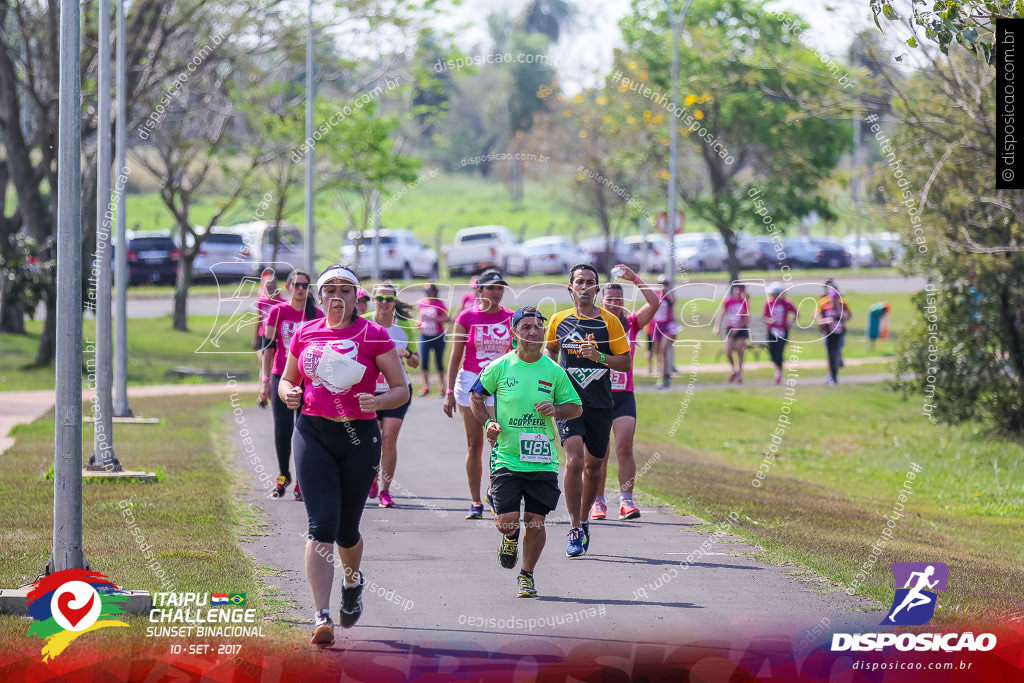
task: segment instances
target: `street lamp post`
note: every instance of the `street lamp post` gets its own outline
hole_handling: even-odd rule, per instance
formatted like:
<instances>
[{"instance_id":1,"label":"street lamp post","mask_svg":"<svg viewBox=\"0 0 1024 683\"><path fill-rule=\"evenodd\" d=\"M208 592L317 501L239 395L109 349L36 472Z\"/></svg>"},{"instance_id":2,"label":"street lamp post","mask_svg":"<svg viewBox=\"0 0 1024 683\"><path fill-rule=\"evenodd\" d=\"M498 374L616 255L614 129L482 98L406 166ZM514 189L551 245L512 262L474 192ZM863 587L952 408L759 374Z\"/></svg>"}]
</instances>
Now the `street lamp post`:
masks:
<instances>
[{"instance_id":1,"label":"street lamp post","mask_svg":"<svg viewBox=\"0 0 1024 683\"><path fill-rule=\"evenodd\" d=\"M307 145L305 164L305 210L306 232L306 255L307 267L312 277L316 278L317 272L315 257L314 234L314 151L312 145ZM314 120L314 96L313 51L314 45L313 0L309 0L307 10L306 80L306 112L305 123L306 141L312 140Z\"/></svg>"},{"instance_id":2,"label":"street lamp post","mask_svg":"<svg viewBox=\"0 0 1024 683\"><path fill-rule=\"evenodd\" d=\"M678 129L678 123L674 116L670 116L670 149L669 172L668 206L669 260L667 275L670 287L674 286L674 278L676 266L675 259L676 204ZM672 65L671 69L672 89L672 101L678 108L679 90L679 47L681 31L692 0L687 0L682 12L677 15L671 4L671 0L665 0L669 20L673 35Z\"/></svg>"}]
</instances>

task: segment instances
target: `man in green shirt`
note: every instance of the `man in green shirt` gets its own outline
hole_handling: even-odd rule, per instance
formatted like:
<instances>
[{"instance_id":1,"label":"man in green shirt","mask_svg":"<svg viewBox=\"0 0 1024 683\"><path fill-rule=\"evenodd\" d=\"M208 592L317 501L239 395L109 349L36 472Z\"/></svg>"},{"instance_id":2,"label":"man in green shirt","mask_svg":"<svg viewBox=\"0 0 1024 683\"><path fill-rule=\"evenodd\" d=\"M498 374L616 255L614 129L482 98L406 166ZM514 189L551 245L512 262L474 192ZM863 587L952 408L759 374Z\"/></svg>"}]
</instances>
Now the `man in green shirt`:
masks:
<instances>
[{"instance_id":1,"label":"man in green shirt","mask_svg":"<svg viewBox=\"0 0 1024 683\"><path fill-rule=\"evenodd\" d=\"M545 318L536 308L527 306L519 309L512 316L513 350L491 363L483 369L470 394L471 408L479 420L485 423L485 436L491 444L491 496L497 529L503 534L499 552L499 562L503 568L512 569L516 567L520 529L520 504L524 505L525 531L522 568L518 578L518 597L536 597L533 572L545 543L545 517L557 504L560 493L558 486L558 466L553 419L570 420L582 414L581 401L563 368L542 353L545 341ZM488 407L485 403L487 396L495 396L494 407Z\"/></svg>"}]
</instances>

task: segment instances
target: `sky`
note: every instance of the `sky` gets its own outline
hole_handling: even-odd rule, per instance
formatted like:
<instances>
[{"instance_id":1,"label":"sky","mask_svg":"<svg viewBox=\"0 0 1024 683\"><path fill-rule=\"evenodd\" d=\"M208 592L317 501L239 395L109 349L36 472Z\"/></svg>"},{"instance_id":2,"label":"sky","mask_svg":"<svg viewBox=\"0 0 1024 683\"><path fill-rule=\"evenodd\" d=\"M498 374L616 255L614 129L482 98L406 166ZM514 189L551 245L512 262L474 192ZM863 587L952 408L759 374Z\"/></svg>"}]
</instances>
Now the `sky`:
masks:
<instances>
[{"instance_id":1,"label":"sky","mask_svg":"<svg viewBox=\"0 0 1024 683\"><path fill-rule=\"evenodd\" d=\"M578 24L569 36L552 49L552 56L561 76L563 89L569 92L578 90L581 84L591 84L610 69L614 47L621 44L617 22L630 12L630 0L575 0L581 9ZM854 35L863 28L874 27L867 0L777 0L768 4L771 9L789 10L802 16L812 27L803 34L809 47L833 57L844 55ZM505 7L514 15L527 4L527 0L466 0L463 4L446 13L439 25L457 32L456 42L466 52L478 46L490 50L485 18L492 12Z\"/></svg>"}]
</instances>

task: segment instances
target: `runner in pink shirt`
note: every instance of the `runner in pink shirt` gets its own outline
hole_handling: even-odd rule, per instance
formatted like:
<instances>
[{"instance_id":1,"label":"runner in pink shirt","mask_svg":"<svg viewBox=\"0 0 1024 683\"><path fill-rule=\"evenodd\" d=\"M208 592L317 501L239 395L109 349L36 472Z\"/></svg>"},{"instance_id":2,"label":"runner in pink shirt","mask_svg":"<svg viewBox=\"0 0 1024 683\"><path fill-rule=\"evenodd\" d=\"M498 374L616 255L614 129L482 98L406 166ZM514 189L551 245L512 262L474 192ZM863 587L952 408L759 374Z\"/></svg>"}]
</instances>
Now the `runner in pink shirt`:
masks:
<instances>
[{"instance_id":1,"label":"runner in pink shirt","mask_svg":"<svg viewBox=\"0 0 1024 683\"><path fill-rule=\"evenodd\" d=\"M425 289L425 298L418 302L417 321L420 333L419 348L422 355L422 370L424 385L417 395L426 397L430 392L429 366L432 353L435 357L435 365L438 375L439 392L443 398L445 387L444 375L445 371L443 357L445 345L445 331L449 319L447 307L442 299L438 298L438 290L435 284L428 284Z\"/></svg>"},{"instance_id":2,"label":"runner in pink shirt","mask_svg":"<svg viewBox=\"0 0 1024 683\"><path fill-rule=\"evenodd\" d=\"M361 593L365 582L360 567L364 544L358 528L364 505L381 458L381 433L376 419L377 411L395 408L405 403L410 393L394 343L384 328L357 315L356 308L357 277L350 269L335 264L322 272L317 282L317 293L326 317L305 324L294 333L278 394L290 409L302 408L294 428L293 445L298 480L303 490L308 523L305 565L316 611L312 643L326 646L335 640L329 606L334 573L333 557L339 557L344 570L339 618L341 628L351 628L362 613ZM379 395L374 395L379 373L384 375L390 389Z\"/></svg>"},{"instance_id":3,"label":"runner in pink shirt","mask_svg":"<svg viewBox=\"0 0 1024 683\"><path fill-rule=\"evenodd\" d=\"M262 406L269 400L274 421L274 443L279 466L279 475L272 495L276 498L281 498L292 481L289 465L294 424L294 411L289 409L277 394L282 374L284 370L289 347L294 331L305 322L322 315L308 292L311 280L309 274L300 270L294 270L289 274L286 284L289 300L274 306L269 310L265 324L263 351L261 358L261 379L259 401ZM297 484L294 490L294 499L302 501L301 487Z\"/></svg>"},{"instance_id":4,"label":"runner in pink shirt","mask_svg":"<svg viewBox=\"0 0 1024 683\"><path fill-rule=\"evenodd\" d=\"M788 341L789 329L796 322L798 313L796 307L786 295L782 283L774 282L767 287L767 297L761 317L767 326L768 346L770 355L773 363L776 367L774 379L776 384L780 384L782 379L784 347Z\"/></svg>"},{"instance_id":5,"label":"runner in pink shirt","mask_svg":"<svg viewBox=\"0 0 1024 683\"><path fill-rule=\"evenodd\" d=\"M279 292L276 276L273 269L266 268L261 275L260 288L255 306L258 317L253 343L253 347L257 354L258 371L262 373L263 365L263 341L266 317L272 307L287 300ZM267 401L261 398L257 403L262 407L266 407Z\"/></svg>"},{"instance_id":6,"label":"runner in pink shirt","mask_svg":"<svg viewBox=\"0 0 1024 683\"><path fill-rule=\"evenodd\" d=\"M734 283L730 295L726 297L719 311L716 315L713 330L717 334L724 329L724 349L732 371L729 378L729 382L743 383L742 373L744 357L749 334L749 300L744 283Z\"/></svg>"},{"instance_id":7,"label":"runner in pink shirt","mask_svg":"<svg viewBox=\"0 0 1024 683\"><path fill-rule=\"evenodd\" d=\"M511 321L512 311L500 305L507 284L498 270L490 268L480 275L476 283L480 293L479 307L462 311L456 318L452 335L452 346L448 370L448 381L443 410L449 418L453 418L456 404L462 416L467 440L466 469L472 503L466 519L482 519L483 505L480 492L482 475L483 425L474 414L470 406L470 392L482 369L511 350ZM489 397L488 405L493 405L493 397Z\"/></svg>"},{"instance_id":8,"label":"runner in pink shirt","mask_svg":"<svg viewBox=\"0 0 1024 683\"><path fill-rule=\"evenodd\" d=\"M612 429L617 460L620 497L619 520L629 520L639 518L640 512L633 503L633 486L636 470L633 447L637 415L633 381L633 368L626 372L610 371L613 398ZM632 282L645 298L645 305L632 314L625 309L622 284L612 283L606 285L602 300L602 307L620 320L626 333L631 356L635 356L638 334L653 318L661 302L656 290L646 284L627 266L619 264L623 272L621 279ZM590 511L590 519L606 519L607 507L604 493L606 486L602 487ZM608 457L602 458L602 482L606 482Z\"/></svg>"}]
</instances>

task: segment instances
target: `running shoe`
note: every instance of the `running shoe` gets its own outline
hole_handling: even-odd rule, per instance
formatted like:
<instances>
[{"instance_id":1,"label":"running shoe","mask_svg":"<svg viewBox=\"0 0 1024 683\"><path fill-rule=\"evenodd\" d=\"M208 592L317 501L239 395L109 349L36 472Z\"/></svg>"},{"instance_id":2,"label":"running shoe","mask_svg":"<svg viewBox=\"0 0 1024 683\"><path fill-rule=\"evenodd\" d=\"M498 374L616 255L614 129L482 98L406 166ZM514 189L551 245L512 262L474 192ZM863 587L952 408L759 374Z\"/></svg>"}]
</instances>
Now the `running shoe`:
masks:
<instances>
[{"instance_id":1,"label":"running shoe","mask_svg":"<svg viewBox=\"0 0 1024 683\"><path fill-rule=\"evenodd\" d=\"M488 489L485 495L485 499L487 503L492 515L496 516L497 514L494 507L492 495L490 489Z\"/></svg>"},{"instance_id":2,"label":"running shoe","mask_svg":"<svg viewBox=\"0 0 1024 683\"><path fill-rule=\"evenodd\" d=\"M568 534L568 542L566 552L566 556L570 558L580 557L584 554L583 541L583 533L581 528L572 528Z\"/></svg>"},{"instance_id":3,"label":"running shoe","mask_svg":"<svg viewBox=\"0 0 1024 683\"><path fill-rule=\"evenodd\" d=\"M826 380L826 384L830 386L836 385L836 381L834 377L830 375L831 376L828 376Z\"/></svg>"},{"instance_id":4,"label":"running shoe","mask_svg":"<svg viewBox=\"0 0 1024 683\"><path fill-rule=\"evenodd\" d=\"M287 487L291 482L290 476L280 474L276 481L276 485L274 490L272 493L272 497L277 498L282 498Z\"/></svg>"},{"instance_id":5,"label":"running shoe","mask_svg":"<svg viewBox=\"0 0 1024 683\"><path fill-rule=\"evenodd\" d=\"M469 511L465 517L466 520L473 519L483 519L483 505L474 503L475 504L471 504Z\"/></svg>"},{"instance_id":6,"label":"running shoe","mask_svg":"<svg viewBox=\"0 0 1024 683\"><path fill-rule=\"evenodd\" d=\"M377 497L378 493L378 478L379 477L375 476L368 494L368 499L373 499Z\"/></svg>"},{"instance_id":7,"label":"running shoe","mask_svg":"<svg viewBox=\"0 0 1024 683\"><path fill-rule=\"evenodd\" d=\"M780 369L776 369L774 375L774 383L777 384L781 384L782 377L782 373Z\"/></svg>"},{"instance_id":8,"label":"running shoe","mask_svg":"<svg viewBox=\"0 0 1024 683\"><path fill-rule=\"evenodd\" d=\"M632 505L632 503L628 504L624 503L620 505L618 520L630 520L638 518L641 516L639 509Z\"/></svg>"},{"instance_id":9,"label":"running shoe","mask_svg":"<svg viewBox=\"0 0 1024 683\"><path fill-rule=\"evenodd\" d=\"M530 598L537 597L537 592L532 574L526 574L521 572L518 576L518 585L519 587L517 597L524 598Z\"/></svg>"},{"instance_id":10,"label":"running shoe","mask_svg":"<svg viewBox=\"0 0 1024 683\"><path fill-rule=\"evenodd\" d=\"M732 371L729 377L728 382L731 383L735 382L738 374L735 370L733 371Z\"/></svg>"},{"instance_id":11,"label":"running shoe","mask_svg":"<svg viewBox=\"0 0 1024 683\"><path fill-rule=\"evenodd\" d=\"M445 392L444 388L440 388L438 392L439 397L444 398L445 396Z\"/></svg>"},{"instance_id":12,"label":"running shoe","mask_svg":"<svg viewBox=\"0 0 1024 683\"><path fill-rule=\"evenodd\" d=\"M429 395L431 390L428 386L423 386L419 391L417 395L421 397Z\"/></svg>"},{"instance_id":13,"label":"running shoe","mask_svg":"<svg viewBox=\"0 0 1024 683\"><path fill-rule=\"evenodd\" d=\"M358 585L351 587L342 586L342 605L339 614L339 623L342 628L348 629L355 625L361 615L362 609L362 603L361 596L365 582L362 574L360 571L360 580Z\"/></svg>"},{"instance_id":14,"label":"running shoe","mask_svg":"<svg viewBox=\"0 0 1024 683\"><path fill-rule=\"evenodd\" d=\"M295 500L300 502L304 500L300 488L300 487L297 483L293 492Z\"/></svg>"},{"instance_id":15,"label":"running shoe","mask_svg":"<svg viewBox=\"0 0 1024 683\"><path fill-rule=\"evenodd\" d=\"M602 520L607 518L607 506L605 502L600 500L595 500L590 512L590 518L593 520Z\"/></svg>"},{"instance_id":16,"label":"running shoe","mask_svg":"<svg viewBox=\"0 0 1024 683\"><path fill-rule=\"evenodd\" d=\"M391 508L396 506L394 502L388 491L381 491L379 498L379 507Z\"/></svg>"},{"instance_id":17,"label":"running shoe","mask_svg":"<svg viewBox=\"0 0 1024 683\"><path fill-rule=\"evenodd\" d=\"M582 542L583 554L587 553L589 548L590 540L589 523L584 521L581 525L583 533L583 538Z\"/></svg>"},{"instance_id":18,"label":"running shoe","mask_svg":"<svg viewBox=\"0 0 1024 683\"><path fill-rule=\"evenodd\" d=\"M655 385L655 389L660 391L662 390L666 390L670 388L670 383L667 381Z\"/></svg>"},{"instance_id":19,"label":"running shoe","mask_svg":"<svg viewBox=\"0 0 1024 683\"><path fill-rule=\"evenodd\" d=\"M742 373L737 371L736 376L736 383L739 384L743 384L743 380Z\"/></svg>"},{"instance_id":20,"label":"running shoe","mask_svg":"<svg viewBox=\"0 0 1024 683\"><path fill-rule=\"evenodd\" d=\"M314 628L311 640L311 644L320 645L330 645L334 640L334 626L327 609L316 614Z\"/></svg>"},{"instance_id":21,"label":"running shoe","mask_svg":"<svg viewBox=\"0 0 1024 683\"><path fill-rule=\"evenodd\" d=\"M504 568L509 569L514 569L517 563L518 555L518 549L519 531L517 531L514 537L510 537L502 534L502 540L499 549L498 557L500 565Z\"/></svg>"}]
</instances>

